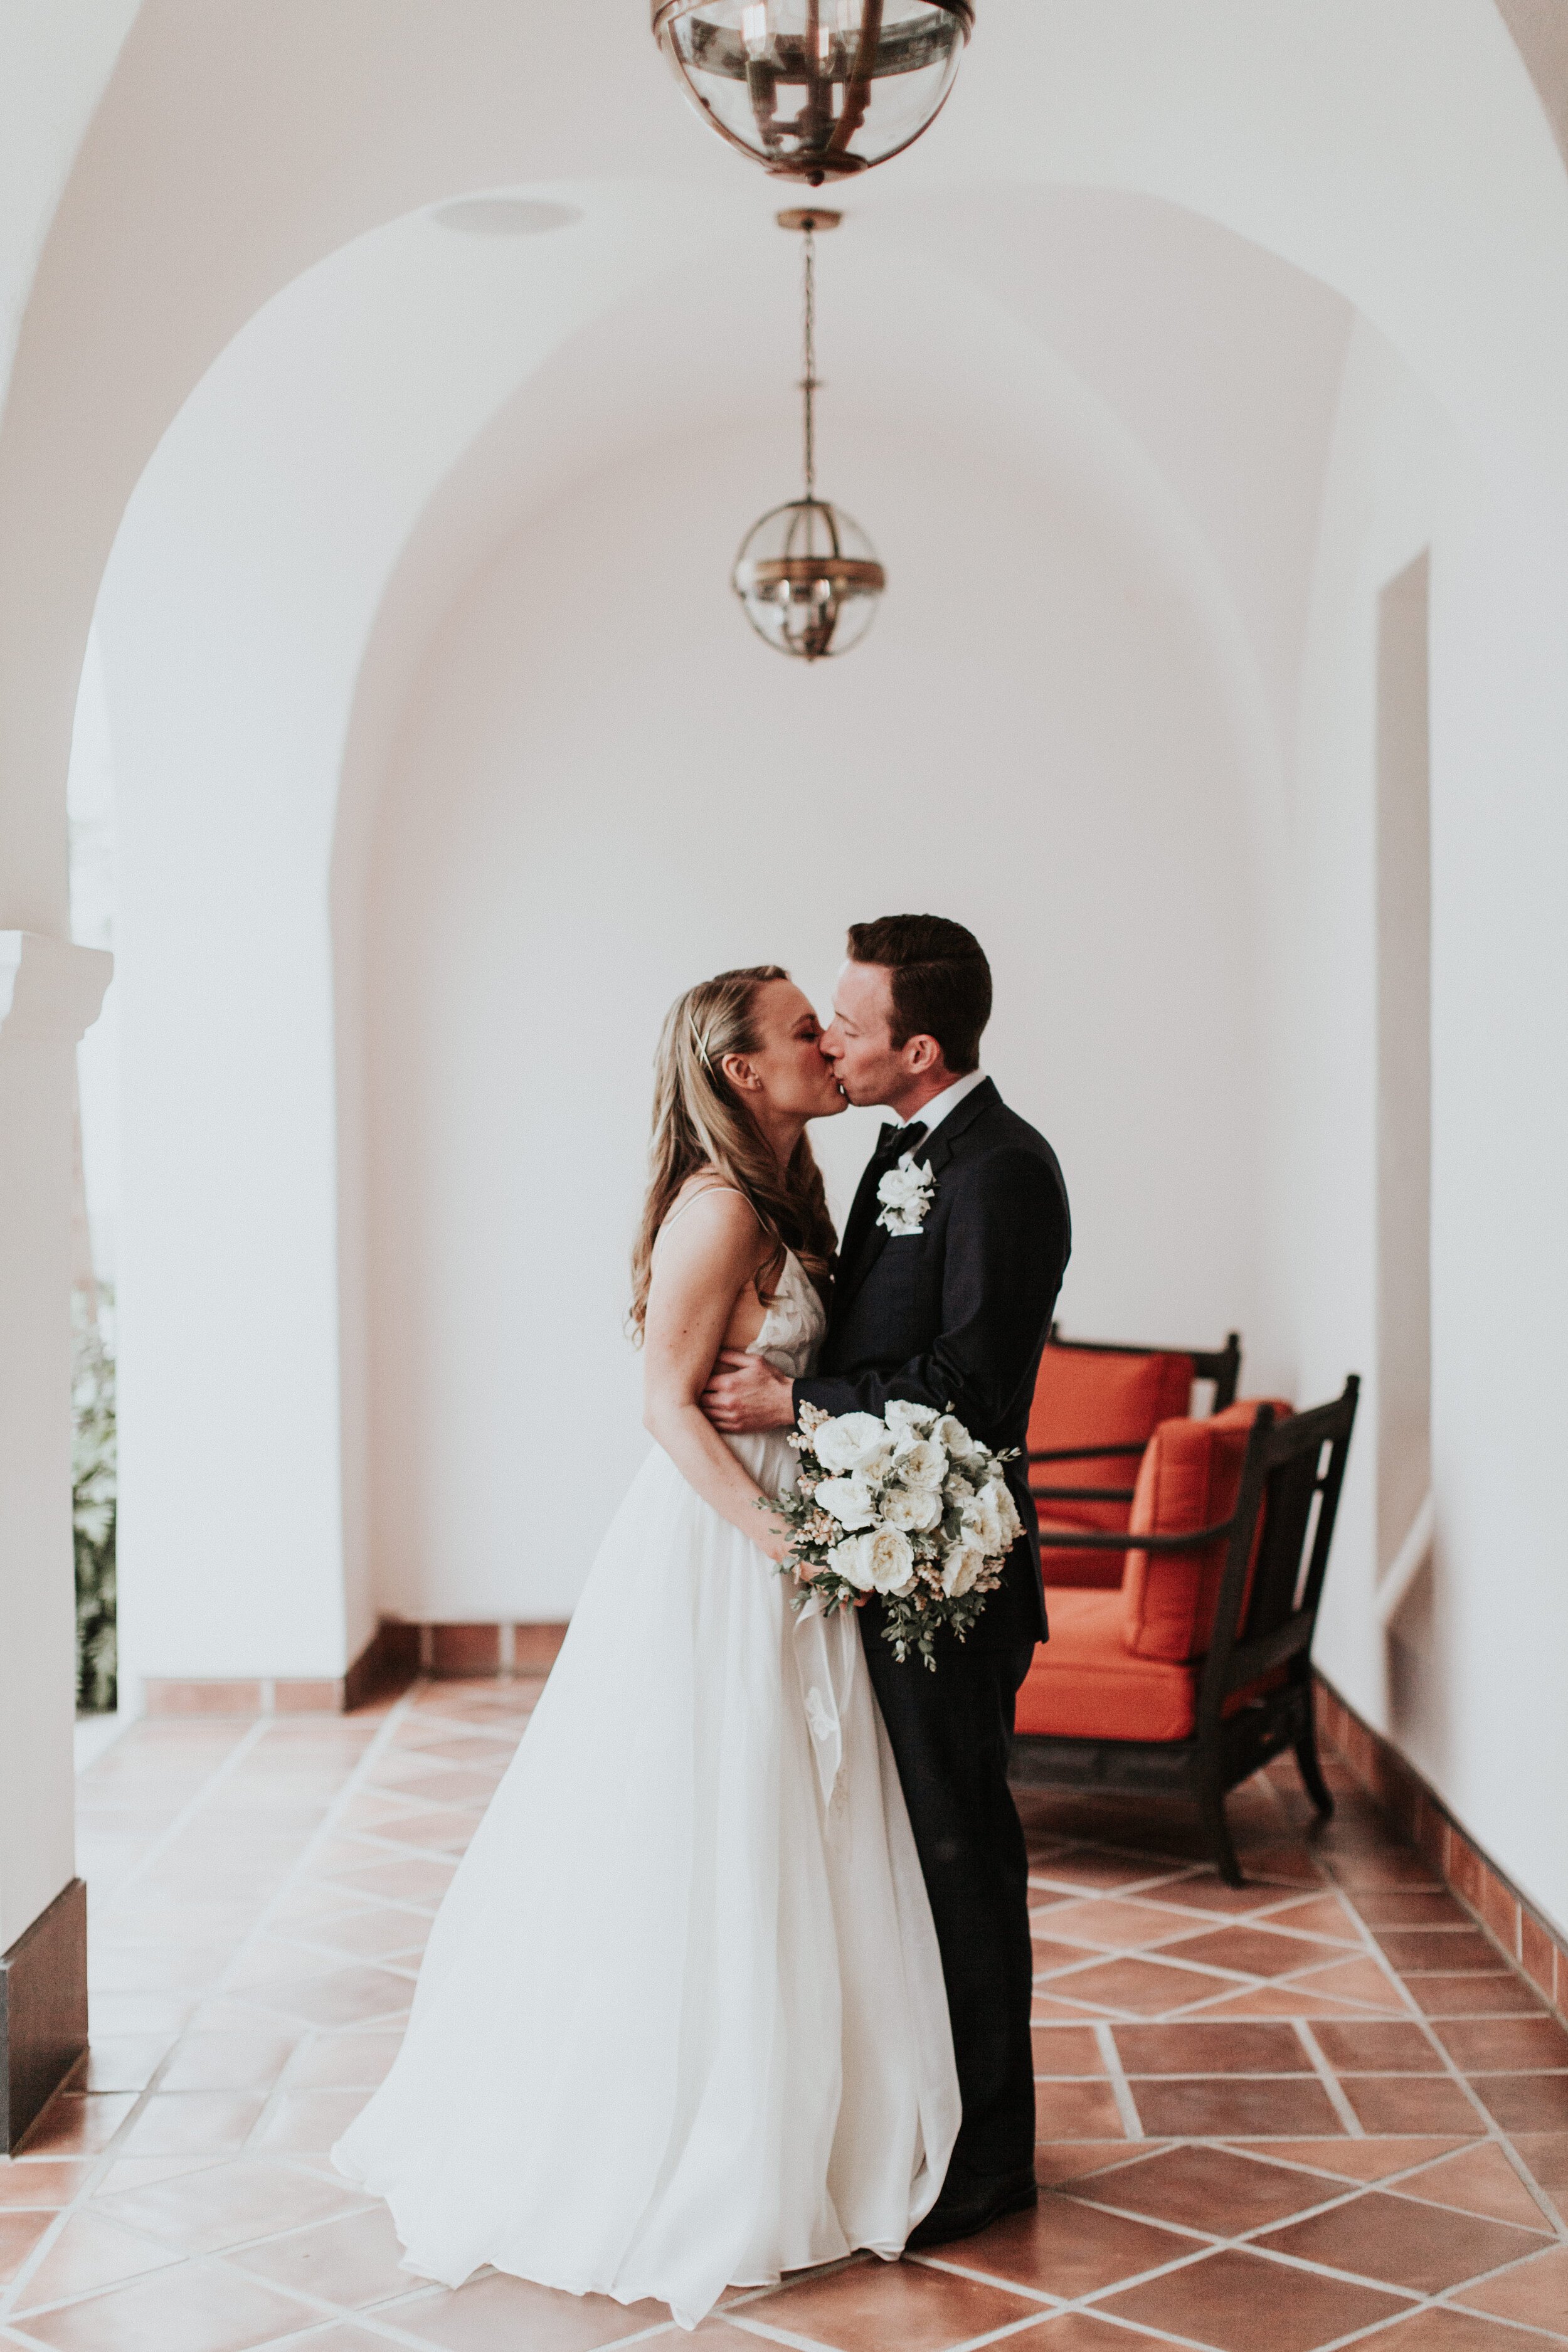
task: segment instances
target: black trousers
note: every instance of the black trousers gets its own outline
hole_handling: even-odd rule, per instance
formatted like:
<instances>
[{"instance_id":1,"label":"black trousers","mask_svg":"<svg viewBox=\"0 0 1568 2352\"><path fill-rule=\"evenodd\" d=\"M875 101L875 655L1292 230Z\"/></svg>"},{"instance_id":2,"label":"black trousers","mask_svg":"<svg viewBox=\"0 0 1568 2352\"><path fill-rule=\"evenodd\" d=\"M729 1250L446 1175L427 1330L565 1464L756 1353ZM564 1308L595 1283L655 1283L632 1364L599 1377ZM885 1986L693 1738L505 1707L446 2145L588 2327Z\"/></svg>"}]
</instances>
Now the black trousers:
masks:
<instances>
[{"instance_id":1,"label":"black trousers","mask_svg":"<svg viewBox=\"0 0 1568 2352\"><path fill-rule=\"evenodd\" d=\"M874 1599L861 1612L863 1646L898 1768L929 1895L942 1961L963 2117L948 2177L953 2183L1034 2169L1035 2104L1031 2035L1032 1964L1025 1837L1006 1778L1016 1692L1029 1668L1034 1644L1017 1640L941 1642L934 1674L913 1654L900 1665L881 1633L882 1605Z\"/></svg>"}]
</instances>

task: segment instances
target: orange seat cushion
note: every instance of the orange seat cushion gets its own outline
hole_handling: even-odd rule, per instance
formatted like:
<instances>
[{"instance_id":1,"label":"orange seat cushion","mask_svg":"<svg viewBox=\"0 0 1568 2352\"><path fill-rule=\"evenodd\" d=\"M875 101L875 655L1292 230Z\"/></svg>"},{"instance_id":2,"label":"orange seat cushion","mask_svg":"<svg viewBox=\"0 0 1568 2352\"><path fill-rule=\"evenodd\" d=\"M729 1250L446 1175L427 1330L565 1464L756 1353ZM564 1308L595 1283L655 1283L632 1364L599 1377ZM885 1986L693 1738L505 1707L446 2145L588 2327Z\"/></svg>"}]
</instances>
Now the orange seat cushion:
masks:
<instances>
[{"instance_id":1,"label":"orange seat cushion","mask_svg":"<svg viewBox=\"0 0 1568 2352\"><path fill-rule=\"evenodd\" d=\"M1032 1465L1032 1485L1123 1488L1132 1485L1142 1451L1159 1423L1189 1412L1194 1374L1192 1358L1177 1353L1103 1354L1066 1345L1047 1344L1037 1378L1026 1441L1030 1450L1111 1444L1135 1449L1123 1455ZM1120 1531L1129 1522L1127 1503L1046 1500L1042 1505L1042 1574L1049 1587L1114 1590L1121 1585L1124 1558L1121 1552L1051 1548L1049 1528Z\"/></svg>"},{"instance_id":2,"label":"orange seat cushion","mask_svg":"<svg viewBox=\"0 0 1568 2352\"><path fill-rule=\"evenodd\" d=\"M1079 1738L1167 1741L1190 1738L1195 1726L1197 1673L1194 1668L1130 1654L1121 1637L1121 1595L1092 1590L1063 1590L1050 1595L1050 1640L1037 1649L1030 1671L1017 1696L1016 1724L1018 1733Z\"/></svg>"},{"instance_id":3,"label":"orange seat cushion","mask_svg":"<svg viewBox=\"0 0 1568 2352\"><path fill-rule=\"evenodd\" d=\"M1169 1419L1154 1433L1141 1465L1129 1525L1129 1534L1172 1535L1218 1524L1229 1517L1236 1506L1245 1453L1254 1421L1263 1402L1270 1403L1278 1419L1291 1411L1281 1400L1244 1400L1210 1419ZM1121 1591L1121 1636L1127 1652L1139 1658L1182 1665L1201 1658L1209 1647L1227 1545L1222 1538L1194 1551L1157 1554L1130 1547Z\"/></svg>"},{"instance_id":4,"label":"orange seat cushion","mask_svg":"<svg viewBox=\"0 0 1568 2352\"><path fill-rule=\"evenodd\" d=\"M1180 1665L1131 1656L1121 1639L1121 1596L1089 1591L1066 1591L1053 1595L1050 1606L1051 1641L1039 1646L1016 1701L1016 1729L1019 1734L1089 1739L1172 1741L1189 1738L1194 1733L1201 1664ZM1232 1717L1259 1694L1282 1685L1288 1670L1280 1667L1226 1700L1223 1712Z\"/></svg>"}]
</instances>

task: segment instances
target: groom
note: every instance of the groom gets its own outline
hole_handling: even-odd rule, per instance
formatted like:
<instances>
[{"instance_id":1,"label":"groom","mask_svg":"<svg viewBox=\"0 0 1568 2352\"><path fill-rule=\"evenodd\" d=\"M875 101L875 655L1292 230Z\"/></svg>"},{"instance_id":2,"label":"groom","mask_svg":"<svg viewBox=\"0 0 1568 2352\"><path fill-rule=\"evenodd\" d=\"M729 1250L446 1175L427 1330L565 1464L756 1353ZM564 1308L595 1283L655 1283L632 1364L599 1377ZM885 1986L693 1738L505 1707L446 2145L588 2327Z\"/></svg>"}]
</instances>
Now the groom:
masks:
<instances>
[{"instance_id":1,"label":"groom","mask_svg":"<svg viewBox=\"0 0 1568 2352\"><path fill-rule=\"evenodd\" d=\"M724 1352L702 1401L715 1426L731 1433L793 1426L800 1404L879 1414L892 1397L954 1412L990 1447L1024 1447L1034 1384L1071 1242L1062 1171L1046 1139L1007 1108L979 1066L979 1041L993 1005L989 963L971 932L937 916L899 916L853 927L823 1047L851 1105L882 1104L895 1114L861 1180L843 1240L832 1315L817 1374L791 1382L759 1358ZM1030 1936L1024 1836L1005 1777L1016 1690L1046 1631L1036 1517L1022 1458L1008 1474L1025 1529L968 1643L943 1642L933 1675L913 1655L900 1666L881 1633L883 1603L874 1597L862 1612L864 1649L903 1786L942 1951L963 2114L942 2195L909 2242L913 2250L966 2237L1035 2200ZM932 1181L918 1231L892 1233L878 1201L879 1182L906 1160Z\"/></svg>"}]
</instances>

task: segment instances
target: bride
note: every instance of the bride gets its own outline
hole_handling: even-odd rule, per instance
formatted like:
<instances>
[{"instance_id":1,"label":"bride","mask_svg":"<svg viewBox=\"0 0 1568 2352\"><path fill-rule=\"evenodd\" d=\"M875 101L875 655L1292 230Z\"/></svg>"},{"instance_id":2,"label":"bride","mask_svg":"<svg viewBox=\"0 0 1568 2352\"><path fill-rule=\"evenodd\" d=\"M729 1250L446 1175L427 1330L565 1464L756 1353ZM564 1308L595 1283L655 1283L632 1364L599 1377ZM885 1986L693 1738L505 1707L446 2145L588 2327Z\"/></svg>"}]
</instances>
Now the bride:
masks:
<instances>
[{"instance_id":1,"label":"bride","mask_svg":"<svg viewBox=\"0 0 1568 2352\"><path fill-rule=\"evenodd\" d=\"M668 1013L658 1051L649 1189L635 1256L633 1318L645 1339L645 1423L657 1443L605 1536L550 1682L436 1919L403 2047L387 2081L332 2151L339 2170L387 2200L411 2271L456 2286L484 2263L570 2293L661 2300L693 2328L729 2286L760 2286L861 2248L894 2259L941 2189L960 2116L942 1967L907 1811L851 1617L791 1611L784 1522L764 1507L795 1479L795 1457L781 1435L721 1437L697 1402L721 1348L742 1349L798 1377L822 1339L835 1238L806 1124L844 1108L809 1002L778 967L723 973L688 991Z\"/></svg>"}]
</instances>

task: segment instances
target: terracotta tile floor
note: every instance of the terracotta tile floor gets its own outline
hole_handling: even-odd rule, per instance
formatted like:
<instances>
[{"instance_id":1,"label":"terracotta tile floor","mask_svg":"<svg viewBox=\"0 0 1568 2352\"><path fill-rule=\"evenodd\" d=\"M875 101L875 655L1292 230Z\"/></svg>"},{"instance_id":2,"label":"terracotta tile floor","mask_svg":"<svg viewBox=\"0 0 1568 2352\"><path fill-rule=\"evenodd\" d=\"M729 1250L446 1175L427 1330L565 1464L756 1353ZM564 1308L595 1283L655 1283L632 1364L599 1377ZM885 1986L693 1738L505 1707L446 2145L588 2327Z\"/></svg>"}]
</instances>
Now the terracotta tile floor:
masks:
<instances>
[{"instance_id":1,"label":"terracotta tile floor","mask_svg":"<svg viewBox=\"0 0 1568 2352\"><path fill-rule=\"evenodd\" d=\"M1233 1893L1205 1870L1190 1820L1181 1812L1025 1794L1034 1873L1041 2208L932 2258L889 2266L863 2260L731 2302L698 2336L706 2352L775 2344L828 2352L936 2352L1016 2339L1021 2352L1121 2352L1173 2343L1226 2352L1314 2352L1352 2341L1396 2352L1522 2352L1568 2340L1568 2035L1341 1775L1341 1814L1317 1839L1289 1769L1232 1801L1249 1885ZM587 2352L610 2344L683 2340L658 2307L578 2302L487 2273L456 2294L409 2279L382 2210L336 2180L324 2152L392 2060L432 1911L541 1686L526 1681L426 1685L398 1704L354 1717L148 1723L123 1736L81 1779L81 1857L91 1888L95 2048L0 2178L0 2342L58 2352L237 2352L287 2344L326 2352Z\"/></svg>"}]
</instances>

